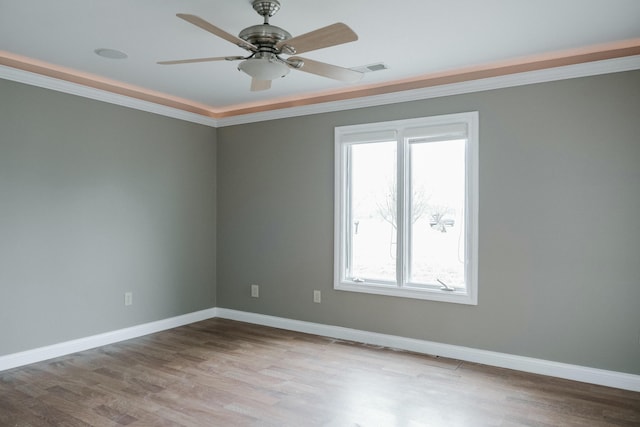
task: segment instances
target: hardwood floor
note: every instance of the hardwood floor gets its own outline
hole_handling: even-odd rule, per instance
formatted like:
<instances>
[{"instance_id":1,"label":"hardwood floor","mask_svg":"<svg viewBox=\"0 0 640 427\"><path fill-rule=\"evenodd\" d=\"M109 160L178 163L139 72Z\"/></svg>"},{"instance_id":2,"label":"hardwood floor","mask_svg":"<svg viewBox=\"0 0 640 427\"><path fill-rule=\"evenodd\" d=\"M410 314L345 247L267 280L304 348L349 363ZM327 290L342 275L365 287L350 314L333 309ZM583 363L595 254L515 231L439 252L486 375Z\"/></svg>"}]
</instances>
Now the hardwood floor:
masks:
<instances>
[{"instance_id":1,"label":"hardwood floor","mask_svg":"<svg viewBox=\"0 0 640 427\"><path fill-rule=\"evenodd\" d=\"M220 319L212 319L171 330L11 370L0 372L0 426L381 426L640 426L640 393L545 377L470 363L353 343Z\"/></svg>"}]
</instances>

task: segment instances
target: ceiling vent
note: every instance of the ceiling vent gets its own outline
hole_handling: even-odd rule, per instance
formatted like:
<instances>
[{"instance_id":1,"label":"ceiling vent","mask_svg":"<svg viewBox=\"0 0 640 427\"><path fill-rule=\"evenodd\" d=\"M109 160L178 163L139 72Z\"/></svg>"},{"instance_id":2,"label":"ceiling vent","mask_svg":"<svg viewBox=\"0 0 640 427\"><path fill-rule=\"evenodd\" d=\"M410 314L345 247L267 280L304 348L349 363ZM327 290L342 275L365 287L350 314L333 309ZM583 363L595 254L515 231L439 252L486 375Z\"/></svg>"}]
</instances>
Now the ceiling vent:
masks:
<instances>
[{"instance_id":1,"label":"ceiling vent","mask_svg":"<svg viewBox=\"0 0 640 427\"><path fill-rule=\"evenodd\" d=\"M366 73L379 71L388 69L387 65L383 63L374 63L376 64L372 64L356 67L351 68L351 70L357 71L362 73Z\"/></svg>"}]
</instances>

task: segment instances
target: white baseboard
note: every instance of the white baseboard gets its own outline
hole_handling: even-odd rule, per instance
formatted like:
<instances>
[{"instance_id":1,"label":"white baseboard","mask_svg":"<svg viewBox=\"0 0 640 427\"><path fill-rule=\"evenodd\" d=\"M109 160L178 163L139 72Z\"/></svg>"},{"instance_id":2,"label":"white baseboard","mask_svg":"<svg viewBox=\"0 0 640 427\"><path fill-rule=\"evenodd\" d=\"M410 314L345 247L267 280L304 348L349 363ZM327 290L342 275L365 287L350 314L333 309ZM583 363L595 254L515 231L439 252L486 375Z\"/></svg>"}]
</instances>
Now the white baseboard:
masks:
<instances>
[{"instance_id":1,"label":"white baseboard","mask_svg":"<svg viewBox=\"0 0 640 427\"><path fill-rule=\"evenodd\" d=\"M212 308L174 317L100 334L64 342L8 355L0 356L0 371L9 369L54 358L134 338L169 329L211 318L216 317L216 308Z\"/></svg>"},{"instance_id":2,"label":"white baseboard","mask_svg":"<svg viewBox=\"0 0 640 427\"><path fill-rule=\"evenodd\" d=\"M527 357L403 337L290 319L222 308L212 308L196 312L105 333L12 354L0 356L0 371L26 365L157 332L216 317L334 338L405 350L527 372L640 392L640 375L617 372Z\"/></svg>"},{"instance_id":3,"label":"white baseboard","mask_svg":"<svg viewBox=\"0 0 640 427\"><path fill-rule=\"evenodd\" d=\"M640 375L617 372L539 359L459 346L370 332L341 327L289 319L221 308L217 308L217 317L328 337L405 350L499 367L611 387L633 391L640 391Z\"/></svg>"}]
</instances>

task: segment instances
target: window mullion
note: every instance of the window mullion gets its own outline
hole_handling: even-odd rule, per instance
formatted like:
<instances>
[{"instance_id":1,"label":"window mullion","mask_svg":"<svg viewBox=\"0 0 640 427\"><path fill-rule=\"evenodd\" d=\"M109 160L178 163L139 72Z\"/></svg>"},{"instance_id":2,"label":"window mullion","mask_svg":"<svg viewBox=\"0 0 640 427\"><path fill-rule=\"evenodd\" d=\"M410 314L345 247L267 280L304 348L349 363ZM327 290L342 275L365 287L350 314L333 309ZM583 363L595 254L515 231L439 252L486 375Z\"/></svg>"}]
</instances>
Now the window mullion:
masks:
<instances>
[{"instance_id":1,"label":"window mullion","mask_svg":"<svg viewBox=\"0 0 640 427\"><path fill-rule=\"evenodd\" d=\"M344 271L347 277L353 275L351 271L353 263L353 254L352 250L353 246L352 238L353 238L352 230L353 214L352 191L352 183L351 174L352 166L351 145L346 145L342 148L344 159L343 168L345 187L343 201L346 205L343 214L344 240L345 255L344 259L345 265Z\"/></svg>"},{"instance_id":2,"label":"window mullion","mask_svg":"<svg viewBox=\"0 0 640 427\"><path fill-rule=\"evenodd\" d=\"M404 154L403 169L403 225L404 223L403 233L404 237L403 242L403 264L402 268L403 274L403 286L409 282L411 274L410 270L412 253L411 254L412 236L412 184L411 179L412 173L411 169L412 165L411 156L411 146L408 138L404 137L402 141Z\"/></svg>"},{"instance_id":3,"label":"window mullion","mask_svg":"<svg viewBox=\"0 0 640 427\"><path fill-rule=\"evenodd\" d=\"M408 183L407 175L409 163L409 148L401 131L397 140L398 147L397 152L397 204L396 208L397 228L397 255L396 259L397 283L398 287L404 287L407 280L408 253L407 249L409 235L408 230L409 222L407 219L407 204L409 195L407 191Z\"/></svg>"}]
</instances>

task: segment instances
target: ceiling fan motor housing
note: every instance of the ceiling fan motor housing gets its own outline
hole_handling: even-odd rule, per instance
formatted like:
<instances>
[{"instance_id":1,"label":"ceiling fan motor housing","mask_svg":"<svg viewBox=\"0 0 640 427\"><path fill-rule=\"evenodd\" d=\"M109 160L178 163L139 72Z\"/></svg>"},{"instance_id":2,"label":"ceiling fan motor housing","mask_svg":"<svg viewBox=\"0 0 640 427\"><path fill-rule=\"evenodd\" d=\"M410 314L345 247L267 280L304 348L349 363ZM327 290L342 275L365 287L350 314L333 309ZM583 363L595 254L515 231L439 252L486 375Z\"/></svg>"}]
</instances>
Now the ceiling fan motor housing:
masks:
<instances>
[{"instance_id":1,"label":"ceiling fan motor housing","mask_svg":"<svg viewBox=\"0 0 640 427\"><path fill-rule=\"evenodd\" d=\"M244 29L240 32L239 37L244 40L258 47L260 51L266 51L278 53L275 45L281 41L286 40L291 38L291 34L279 27L268 24L262 24L260 25L255 25Z\"/></svg>"}]
</instances>

